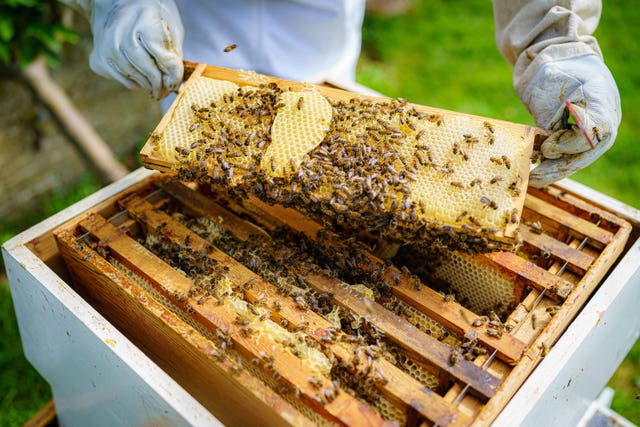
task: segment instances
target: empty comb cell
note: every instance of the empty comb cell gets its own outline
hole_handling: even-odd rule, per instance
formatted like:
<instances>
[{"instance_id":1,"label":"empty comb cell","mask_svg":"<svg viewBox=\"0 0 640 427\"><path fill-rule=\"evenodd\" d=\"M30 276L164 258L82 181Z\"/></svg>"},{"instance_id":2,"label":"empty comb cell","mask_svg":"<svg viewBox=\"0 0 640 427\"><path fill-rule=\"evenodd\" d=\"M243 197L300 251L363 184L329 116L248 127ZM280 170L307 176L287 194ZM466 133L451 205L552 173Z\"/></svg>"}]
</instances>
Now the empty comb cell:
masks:
<instances>
[{"instance_id":1,"label":"empty comb cell","mask_svg":"<svg viewBox=\"0 0 640 427\"><path fill-rule=\"evenodd\" d=\"M366 231L389 240L432 247L464 250L471 253L502 249L512 250L518 243L517 228L528 178L532 141L531 135L516 131L500 122L457 113L437 112L400 100L360 97L343 91L341 97L325 96L319 87L298 84L290 87L281 81L251 85L241 78L234 82L193 75L141 154L145 166L174 171L183 179L222 185L241 197L255 195L265 201L293 207L330 225Z\"/></svg>"}]
</instances>

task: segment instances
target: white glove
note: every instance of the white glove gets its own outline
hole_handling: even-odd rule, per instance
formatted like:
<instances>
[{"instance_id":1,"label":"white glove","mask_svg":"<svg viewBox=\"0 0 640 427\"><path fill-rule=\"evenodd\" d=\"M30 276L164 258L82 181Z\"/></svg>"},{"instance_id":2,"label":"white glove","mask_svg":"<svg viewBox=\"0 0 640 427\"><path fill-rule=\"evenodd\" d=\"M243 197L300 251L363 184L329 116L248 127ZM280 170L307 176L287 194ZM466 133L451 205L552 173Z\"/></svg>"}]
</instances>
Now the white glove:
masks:
<instances>
[{"instance_id":1,"label":"white glove","mask_svg":"<svg viewBox=\"0 0 640 427\"><path fill-rule=\"evenodd\" d=\"M567 176L589 165L605 152L614 142L621 119L620 98L616 84L609 70L600 58L595 54L544 63L528 83L523 81L520 87L524 87L520 96L527 108L533 116L538 126L556 131L542 144L541 150L545 160L531 172L530 185L537 187L542 187ZM579 121L590 136L595 146L593 150L579 128L574 125L567 129L563 128L566 111L565 100L569 100Z\"/></svg>"},{"instance_id":2,"label":"white glove","mask_svg":"<svg viewBox=\"0 0 640 427\"><path fill-rule=\"evenodd\" d=\"M178 10L173 0L140 0L134 1L94 0L92 5L88 2L79 2L85 11L90 12L92 29L94 38L94 47L90 57L90 67L98 74L118 81L131 90L140 86L150 92L152 96L158 99L165 97L168 93L177 89L183 78L182 47L184 31Z\"/></svg>"}]
</instances>

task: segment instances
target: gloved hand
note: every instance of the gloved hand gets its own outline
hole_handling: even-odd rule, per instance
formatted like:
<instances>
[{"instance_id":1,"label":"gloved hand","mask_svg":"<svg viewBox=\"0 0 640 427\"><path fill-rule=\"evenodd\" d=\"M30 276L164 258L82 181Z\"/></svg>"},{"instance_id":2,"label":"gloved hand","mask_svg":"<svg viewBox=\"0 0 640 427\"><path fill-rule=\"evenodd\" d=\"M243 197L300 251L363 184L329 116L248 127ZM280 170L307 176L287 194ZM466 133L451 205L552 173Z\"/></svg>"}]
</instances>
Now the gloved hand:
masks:
<instances>
[{"instance_id":1,"label":"gloved hand","mask_svg":"<svg viewBox=\"0 0 640 427\"><path fill-rule=\"evenodd\" d=\"M182 80L183 71L182 54L182 47L184 31L178 10L173 0L140 0L132 1L94 0L92 6L90 1L76 3L88 3L94 40L94 47L90 57L90 67L98 74L118 81L130 89L141 87L150 92L152 96L158 99L165 97L169 92L176 90Z\"/></svg>"},{"instance_id":2,"label":"gloved hand","mask_svg":"<svg viewBox=\"0 0 640 427\"><path fill-rule=\"evenodd\" d=\"M595 54L544 63L528 82L520 86L525 88L519 95L532 115L538 126L556 131L542 144L541 150L545 159L531 172L529 184L535 187L542 187L567 176L589 165L602 155L614 142L621 119L620 98L616 84L609 70L600 58ZM565 100L569 100L579 121L589 134L595 146L594 150L576 125L564 129L566 112Z\"/></svg>"}]
</instances>

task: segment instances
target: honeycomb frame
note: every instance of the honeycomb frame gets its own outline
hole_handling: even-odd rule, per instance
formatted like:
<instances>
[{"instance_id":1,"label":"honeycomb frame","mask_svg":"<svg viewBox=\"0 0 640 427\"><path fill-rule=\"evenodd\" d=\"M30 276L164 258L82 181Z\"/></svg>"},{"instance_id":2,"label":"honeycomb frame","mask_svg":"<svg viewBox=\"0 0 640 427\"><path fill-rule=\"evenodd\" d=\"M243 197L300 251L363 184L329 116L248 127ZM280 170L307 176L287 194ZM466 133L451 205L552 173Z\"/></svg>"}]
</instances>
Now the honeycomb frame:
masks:
<instances>
[{"instance_id":1,"label":"honeycomb frame","mask_svg":"<svg viewBox=\"0 0 640 427\"><path fill-rule=\"evenodd\" d=\"M141 152L144 166L160 170L178 172L183 179L224 185L241 197L253 194L266 201L292 206L325 223L348 229L367 229L371 234L388 240L439 248L460 249L471 253L495 250L514 250L520 242L517 232L524 196L534 139L545 132L532 127L410 104L405 101L365 97L342 91L207 66L200 64ZM268 157L272 127L283 104L281 98L293 92L294 99L320 93L331 103L333 112L329 129L320 145L298 151L294 157ZM269 102L267 113L252 114ZM201 100L208 90L213 98ZM443 142L434 144L434 135ZM244 124L238 120L238 115L244 116ZM290 111L299 108L289 103ZM301 153L307 151L300 163Z\"/></svg>"}]
</instances>

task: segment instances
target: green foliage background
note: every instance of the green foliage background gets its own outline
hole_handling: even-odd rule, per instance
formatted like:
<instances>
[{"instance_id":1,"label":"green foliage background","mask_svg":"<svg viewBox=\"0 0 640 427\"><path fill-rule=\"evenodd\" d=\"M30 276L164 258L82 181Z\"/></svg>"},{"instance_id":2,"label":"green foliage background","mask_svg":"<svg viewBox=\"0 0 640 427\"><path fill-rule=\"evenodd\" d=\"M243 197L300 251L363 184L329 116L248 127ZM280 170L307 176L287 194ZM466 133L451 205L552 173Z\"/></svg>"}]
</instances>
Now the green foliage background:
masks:
<instances>
[{"instance_id":1,"label":"green foliage background","mask_svg":"<svg viewBox=\"0 0 640 427\"><path fill-rule=\"evenodd\" d=\"M56 1L30 0L0 0L0 65L7 67L16 66L27 66L37 55L42 55L48 60L49 64L54 66L58 64L59 56L65 42L77 42L78 35L61 23Z\"/></svg>"},{"instance_id":2,"label":"green foliage background","mask_svg":"<svg viewBox=\"0 0 640 427\"><path fill-rule=\"evenodd\" d=\"M534 123L511 87L511 68L501 57L495 46L491 5L489 1L415 0L408 13L395 17L367 16L363 30L363 50L358 69L358 81L389 96L402 97L421 104L528 124ZM630 0L620 0L605 3L601 22L596 33L608 64L617 81L621 93L623 119L615 146L593 165L573 176L576 180L635 207L640 207L640 150L635 148L634 129L640 128L640 114L635 107L640 104L640 49L637 30L640 26L640 14L635 3ZM0 282L0 367L0 426L20 426L51 397L46 384L24 359L7 284L4 277ZM633 348L609 384L617 390L612 407L633 422L640 423L640 341ZM44 200L41 209L18 222L0 221L0 243L18 232L97 190L99 181L87 175L75 188L62 189ZM10 4L26 6L44 2L21 0L0 0L0 63L6 58L2 45L15 36L4 18L3 8ZM39 37L46 46L50 32Z\"/></svg>"}]
</instances>

